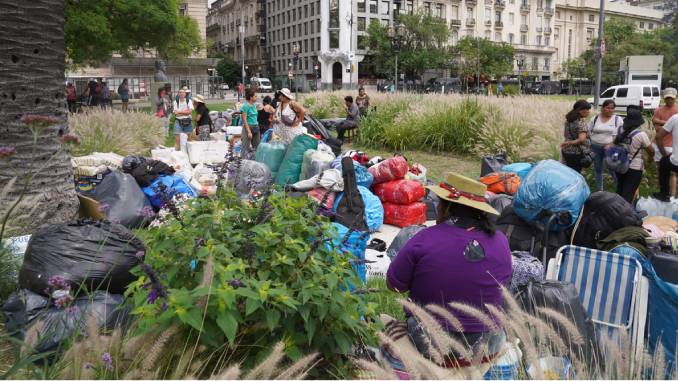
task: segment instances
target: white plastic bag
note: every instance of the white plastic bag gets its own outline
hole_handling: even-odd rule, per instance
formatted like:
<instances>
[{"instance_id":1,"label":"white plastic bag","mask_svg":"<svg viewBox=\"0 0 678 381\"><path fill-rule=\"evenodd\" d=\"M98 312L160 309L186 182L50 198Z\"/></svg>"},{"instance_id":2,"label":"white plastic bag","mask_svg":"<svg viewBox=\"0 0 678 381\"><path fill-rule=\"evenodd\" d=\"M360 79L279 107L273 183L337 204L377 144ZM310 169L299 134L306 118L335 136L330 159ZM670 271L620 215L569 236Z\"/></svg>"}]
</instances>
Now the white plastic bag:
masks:
<instances>
[{"instance_id":1,"label":"white plastic bag","mask_svg":"<svg viewBox=\"0 0 678 381\"><path fill-rule=\"evenodd\" d=\"M175 150L174 148L169 148L161 146L151 150L151 155L152 159L161 161L169 165L173 165L172 154Z\"/></svg>"},{"instance_id":2,"label":"white plastic bag","mask_svg":"<svg viewBox=\"0 0 678 381\"><path fill-rule=\"evenodd\" d=\"M426 182L427 178L426 176L427 172L427 168L420 164L416 163L411 167L418 169L420 173L419 174L419 175L414 174L410 169L405 176L405 179L417 181L421 183L422 185L426 186Z\"/></svg>"},{"instance_id":3,"label":"white plastic bag","mask_svg":"<svg viewBox=\"0 0 678 381\"><path fill-rule=\"evenodd\" d=\"M192 188L200 195L205 196L211 196L215 195L217 190L217 186L215 185L203 185L198 182L196 178L193 178L189 183Z\"/></svg>"},{"instance_id":4,"label":"white plastic bag","mask_svg":"<svg viewBox=\"0 0 678 381\"><path fill-rule=\"evenodd\" d=\"M190 181L193 175L193 168L190 162L189 158L187 154L181 151L177 151L173 150L170 155L171 157L171 164L175 170L175 174L181 176L186 182Z\"/></svg>"},{"instance_id":5,"label":"white plastic bag","mask_svg":"<svg viewBox=\"0 0 678 381\"><path fill-rule=\"evenodd\" d=\"M211 186L216 185L217 180L217 176L212 169L207 167L202 164L198 164L193 171L193 179L197 181L200 185L205 186Z\"/></svg>"},{"instance_id":6,"label":"white plastic bag","mask_svg":"<svg viewBox=\"0 0 678 381\"><path fill-rule=\"evenodd\" d=\"M180 133L180 151L184 152L184 153L188 154L187 144L188 142L188 135L184 133Z\"/></svg>"},{"instance_id":7,"label":"white plastic bag","mask_svg":"<svg viewBox=\"0 0 678 381\"><path fill-rule=\"evenodd\" d=\"M319 175L314 176L309 179L300 181L292 185L293 188L298 191L308 191L312 189L320 187L326 189L336 192L340 192L344 190L344 185L342 173L336 169L327 169L322 173L322 177Z\"/></svg>"},{"instance_id":8,"label":"white plastic bag","mask_svg":"<svg viewBox=\"0 0 678 381\"><path fill-rule=\"evenodd\" d=\"M367 278L385 278L386 274L392 260L386 255L386 252L381 252L371 249L367 249L365 252L365 256L366 264Z\"/></svg>"},{"instance_id":9,"label":"white plastic bag","mask_svg":"<svg viewBox=\"0 0 678 381\"><path fill-rule=\"evenodd\" d=\"M678 203L674 202L663 202L654 198L643 197L639 199L636 205L636 209L642 212L646 212L649 217L656 216L662 216L672 218L673 214L678 211Z\"/></svg>"}]
</instances>

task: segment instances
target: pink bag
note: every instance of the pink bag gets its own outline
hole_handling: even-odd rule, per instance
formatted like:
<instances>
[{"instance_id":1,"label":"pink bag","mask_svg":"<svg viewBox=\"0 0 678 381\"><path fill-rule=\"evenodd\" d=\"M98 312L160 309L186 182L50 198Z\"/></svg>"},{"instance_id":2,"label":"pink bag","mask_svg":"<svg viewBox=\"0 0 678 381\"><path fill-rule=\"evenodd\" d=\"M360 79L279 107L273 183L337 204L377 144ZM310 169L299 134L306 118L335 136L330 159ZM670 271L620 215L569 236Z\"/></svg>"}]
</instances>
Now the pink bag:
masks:
<instances>
[{"instance_id":1,"label":"pink bag","mask_svg":"<svg viewBox=\"0 0 678 381\"><path fill-rule=\"evenodd\" d=\"M406 159L400 156L396 156L385 160L378 164L367 169L374 177L373 185L390 181L404 178L408 171L408 165Z\"/></svg>"},{"instance_id":2,"label":"pink bag","mask_svg":"<svg viewBox=\"0 0 678 381\"><path fill-rule=\"evenodd\" d=\"M418 181L402 179L404 180L394 180L379 184L373 186L373 190L382 202L387 202L397 204L410 204L421 200L425 195L425 189Z\"/></svg>"}]
</instances>

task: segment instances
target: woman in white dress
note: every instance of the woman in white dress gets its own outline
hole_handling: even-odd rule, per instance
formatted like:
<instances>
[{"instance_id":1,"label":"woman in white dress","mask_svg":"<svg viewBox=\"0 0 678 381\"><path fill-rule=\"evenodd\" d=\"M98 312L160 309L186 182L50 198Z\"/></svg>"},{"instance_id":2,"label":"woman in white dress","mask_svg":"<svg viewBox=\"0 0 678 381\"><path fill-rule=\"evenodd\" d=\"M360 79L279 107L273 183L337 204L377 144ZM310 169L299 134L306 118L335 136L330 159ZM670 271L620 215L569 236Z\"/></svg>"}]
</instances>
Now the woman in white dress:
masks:
<instances>
[{"instance_id":1,"label":"woman in white dress","mask_svg":"<svg viewBox=\"0 0 678 381\"><path fill-rule=\"evenodd\" d=\"M294 96L288 88L283 88L280 92L280 103L273 117L273 134L277 136L283 143L288 144L297 136L306 133L306 128L302 125L305 115L305 111L303 107L294 101Z\"/></svg>"}]
</instances>

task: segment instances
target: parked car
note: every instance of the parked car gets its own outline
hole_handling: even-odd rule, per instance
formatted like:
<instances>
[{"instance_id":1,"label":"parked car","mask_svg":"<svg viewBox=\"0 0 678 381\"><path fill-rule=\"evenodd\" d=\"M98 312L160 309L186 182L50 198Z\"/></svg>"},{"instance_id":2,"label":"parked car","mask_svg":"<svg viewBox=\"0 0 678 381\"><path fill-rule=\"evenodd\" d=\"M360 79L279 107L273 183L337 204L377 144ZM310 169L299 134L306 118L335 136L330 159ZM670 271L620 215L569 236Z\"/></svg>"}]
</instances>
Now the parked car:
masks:
<instances>
[{"instance_id":1,"label":"parked car","mask_svg":"<svg viewBox=\"0 0 678 381\"><path fill-rule=\"evenodd\" d=\"M660 101L660 91L658 86L654 85L618 85L607 88L600 96L598 106L602 106L603 101L610 99L614 100L616 105L616 111L621 111L625 112L628 106L632 105L640 107L647 110L654 110L659 107ZM595 102L593 97L586 99L591 103Z\"/></svg>"},{"instance_id":2,"label":"parked car","mask_svg":"<svg viewBox=\"0 0 678 381\"><path fill-rule=\"evenodd\" d=\"M230 89L228 84L224 83L220 85L219 84L219 89L225 91L229 90Z\"/></svg>"}]
</instances>

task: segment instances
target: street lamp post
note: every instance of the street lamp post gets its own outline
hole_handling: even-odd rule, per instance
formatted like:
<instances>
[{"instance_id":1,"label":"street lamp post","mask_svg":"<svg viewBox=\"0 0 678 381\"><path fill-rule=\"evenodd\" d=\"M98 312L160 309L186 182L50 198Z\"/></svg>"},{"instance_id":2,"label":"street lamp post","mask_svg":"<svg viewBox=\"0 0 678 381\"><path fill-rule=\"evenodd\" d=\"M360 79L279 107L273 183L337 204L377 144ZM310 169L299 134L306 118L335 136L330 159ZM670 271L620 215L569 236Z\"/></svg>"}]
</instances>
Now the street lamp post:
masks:
<instances>
[{"instance_id":1,"label":"street lamp post","mask_svg":"<svg viewBox=\"0 0 678 381\"><path fill-rule=\"evenodd\" d=\"M298 68L299 55L301 50L300 46L301 45L295 42L292 47L294 59L293 57L294 63L294 65L293 70L297 70ZM294 83L294 86L295 98L297 94L296 78L293 79Z\"/></svg>"},{"instance_id":2,"label":"street lamp post","mask_svg":"<svg viewBox=\"0 0 678 381\"><path fill-rule=\"evenodd\" d=\"M517 61L516 59L518 70L518 77L519 93L522 93L521 79L522 69L524 65L525 61L525 56L521 54L517 56Z\"/></svg>"},{"instance_id":3,"label":"street lamp post","mask_svg":"<svg viewBox=\"0 0 678 381\"><path fill-rule=\"evenodd\" d=\"M402 26L398 24L389 28L388 33L391 40L391 47L395 54L395 90L397 93L398 84L399 80L398 75L398 62L402 39L404 32Z\"/></svg>"},{"instance_id":4,"label":"street lamp post","mask_svg":"<svg viewBox=\"0 0 678 381\"><path fill-rule=\"evenodd\" d=\"M288 88L292 89L293 70L292 62L289 62L288 65Z\"/></svg>"},{"instance_id":5,"label":"street lamp post","mask_svg":"<svg viewBox=\"0 0 678 381\"><path fill-rule=\"evenodd\" d=\"M318 63L317 62L314 66L315 81L316 87L315 91L319 91L319 71L320 67Z\"/></svg>"}]
</instances>

